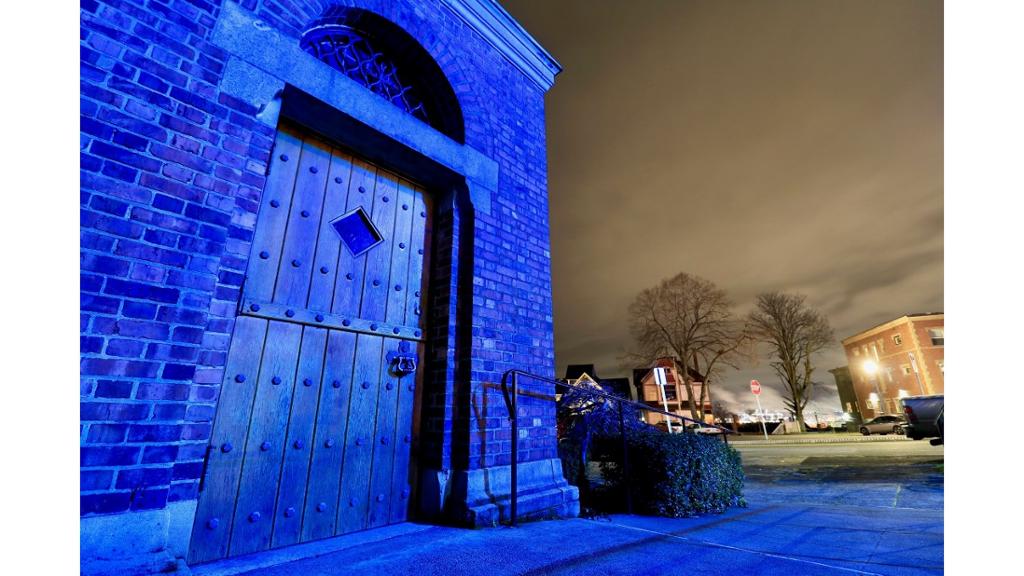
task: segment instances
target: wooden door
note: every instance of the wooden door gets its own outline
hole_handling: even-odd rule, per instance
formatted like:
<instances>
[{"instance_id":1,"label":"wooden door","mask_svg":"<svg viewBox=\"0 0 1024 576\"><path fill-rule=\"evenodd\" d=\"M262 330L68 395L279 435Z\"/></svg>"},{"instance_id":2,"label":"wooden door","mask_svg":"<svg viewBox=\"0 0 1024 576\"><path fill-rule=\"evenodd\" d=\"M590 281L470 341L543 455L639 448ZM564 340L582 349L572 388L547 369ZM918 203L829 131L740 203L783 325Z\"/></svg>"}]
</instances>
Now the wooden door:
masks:
<instances>
[{"instance_id":1,"label":"wooden door","mask_svg":"<svg viewBox=\"0 0 1024 576\"><path fill-rule=\"evenodd\" d=\"M427 199L421 188L284 123L279 129L254 234L249 265L230 348L198 502L188 561L198 563L405 521L411 500L413 411L421 370L412 364L424 354L425 257L430 234Z\"/></svg>"}]
</instances>

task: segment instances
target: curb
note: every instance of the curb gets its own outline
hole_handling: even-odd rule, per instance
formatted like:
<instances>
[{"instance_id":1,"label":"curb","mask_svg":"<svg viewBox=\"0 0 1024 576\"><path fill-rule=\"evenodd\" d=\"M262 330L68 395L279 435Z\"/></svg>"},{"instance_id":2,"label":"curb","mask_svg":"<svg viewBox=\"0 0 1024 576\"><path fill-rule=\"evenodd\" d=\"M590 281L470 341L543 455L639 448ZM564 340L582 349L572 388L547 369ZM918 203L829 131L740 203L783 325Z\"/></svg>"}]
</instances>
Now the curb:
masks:
<instances>
[{"instance_id":1,"label":"curb","mask_svg":"<svg viewBox=\"0 0 1024 576\"><path fill-rule=\"evenodd\" d=\"M903 442L901 441L914 442L903 435L894 435L892 436L860 436L840 437L785 439L785 438L765 440L761 439L757 440L741 440L733 439L729 445L758 445L762 446L775 445L810 444L847 443L882 442Z\"/></svg>"}]
</instances>

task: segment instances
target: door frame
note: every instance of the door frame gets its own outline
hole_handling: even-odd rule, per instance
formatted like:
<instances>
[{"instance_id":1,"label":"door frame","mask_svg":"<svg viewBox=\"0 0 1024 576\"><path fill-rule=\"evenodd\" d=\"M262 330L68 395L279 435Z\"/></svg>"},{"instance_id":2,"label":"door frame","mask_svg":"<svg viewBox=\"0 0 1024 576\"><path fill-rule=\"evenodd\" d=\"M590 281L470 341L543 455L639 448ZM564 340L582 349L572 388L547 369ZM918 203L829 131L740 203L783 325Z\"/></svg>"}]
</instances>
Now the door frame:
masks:
<instances>
[{"instance_id":1,"label":"door frame","mask_svg":"<svg viewBox=\"0 0 1024 576\"><path fill-rule=\"evenodd\" d=\"M210 41L228 54L220 87L222 92L252 105L256 110L253 132L272 139L282 116L373 162L423 185L433 202L431 249L429 256L426 358L423 375L423 398L439 398L416 407L415 417L422 432L415 455L420 474L414 485L415 491L412 514L422 519L440 514L448 491L434 480L425 488L422 480L434 472L454 469L466 455L458 453L460 430L444 430L430 434L428 421L448 418L460 402L456 382L469 382L471 363L475 214L491 214L492 197L498 188L499 163L472 146L457 142L339 73L331 70L301 49L295 39L263 25L256 16L235 3L224 4ZM233 257L219 262L217 273L236 274L240 266L247 269L252 240L234 238ZM233 212L230 225L250 230L256 221L255 203ZM210 307L211 321L219 321L232 328L237 311L237 301L230 309L223 305ZM221 383L223 366L210 366L196 372L203 384ZM219 339L201 345L200 353L220 354Z\"/></svg>"}]
</instances>

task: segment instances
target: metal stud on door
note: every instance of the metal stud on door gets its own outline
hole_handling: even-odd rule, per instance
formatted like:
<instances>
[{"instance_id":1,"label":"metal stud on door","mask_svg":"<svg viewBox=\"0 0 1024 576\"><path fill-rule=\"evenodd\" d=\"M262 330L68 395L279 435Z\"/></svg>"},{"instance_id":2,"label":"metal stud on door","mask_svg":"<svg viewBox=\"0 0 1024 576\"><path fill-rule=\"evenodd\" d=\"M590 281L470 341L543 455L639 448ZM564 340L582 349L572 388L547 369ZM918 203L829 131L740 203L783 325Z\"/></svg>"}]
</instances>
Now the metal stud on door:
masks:
<instances>
[{"instance_id":1,"label":"metal stud on door","mask_svg":"<svg viewBox=\"0 0 1024 576\"><path fill-rule=\"evenodd\" d=\"M286 125L280 126L253 238L248 270L231 344L194 526L189 562L196 563L278 547L406 520L411 489L414 390L424 333L420 311L426 289L423 274L428 232L426 196L417 186Z\"/></svg>"}]
</instances>

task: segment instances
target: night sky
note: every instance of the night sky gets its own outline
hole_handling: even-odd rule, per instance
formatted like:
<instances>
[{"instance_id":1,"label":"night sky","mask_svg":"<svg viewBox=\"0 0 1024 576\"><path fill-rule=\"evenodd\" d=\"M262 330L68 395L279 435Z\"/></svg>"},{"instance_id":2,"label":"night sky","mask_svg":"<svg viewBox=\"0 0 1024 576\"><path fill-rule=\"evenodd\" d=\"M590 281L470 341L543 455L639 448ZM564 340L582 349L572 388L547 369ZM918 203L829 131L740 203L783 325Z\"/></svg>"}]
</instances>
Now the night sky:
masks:
<instances>
[{"instance_id":1,"label":"night sky","mask_svg":"<svg viewBox=\"0 0 1024 576\"><path fill-rule=\"evenodd\" d=\"M601 377L629 375L619 358L630 345L625 309L639 291L681 271L708 278L729 292L740 314L750 310L756 293L775 289L800 293L829 317L837 337L834 347L817 358L819 387L808 412L839 409L833 378L826 370L846 363L839 339L907 313L943 310L943 25L942 2L927 0L684 1L501 0L502 4L564 67L547 99L556 360L559 376L570 363L595 363ZM763 381L765 409L783 408L776 390L782 388L764 359L757 365L727 372L714 390L717 399L737 410L754 406L747 383L753 376Z\"/></svg>"}]
</instances>

